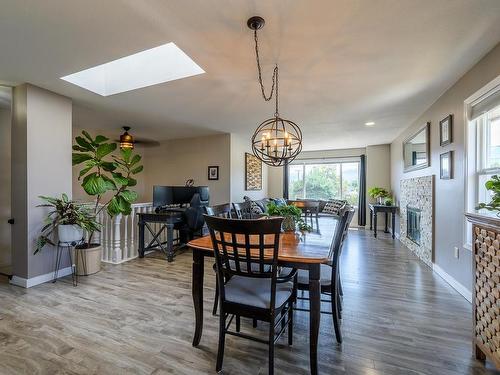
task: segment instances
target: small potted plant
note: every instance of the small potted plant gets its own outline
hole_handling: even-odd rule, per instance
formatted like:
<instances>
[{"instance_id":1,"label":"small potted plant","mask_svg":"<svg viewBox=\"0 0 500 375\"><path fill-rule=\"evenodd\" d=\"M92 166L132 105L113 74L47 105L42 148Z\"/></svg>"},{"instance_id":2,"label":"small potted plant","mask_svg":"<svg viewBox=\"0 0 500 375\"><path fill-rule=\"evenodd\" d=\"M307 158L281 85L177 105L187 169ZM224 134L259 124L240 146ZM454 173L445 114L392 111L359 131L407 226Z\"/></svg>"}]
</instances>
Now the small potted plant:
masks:
<instances>
[{"instance_id":1,"label":"small potted plant","mask_svg":"<svg viewBox=\"0 0 500 375\"><path fill-rule=\"evenodd\" d=\"M54 246L58 243L55 239L56 231L59 242L69 243L67 244L82 242L84 235L84 231L91 232L100 230L100 224L96 221L94 216L88 207L74 201L70 200L66 194L62 194L62 198L39 196L45 203L38 205L38 207L46 207L50 209L45 221L40 235L37 240L36 247L34 253L38 253L45 245L49 244Z\"/></svg>"},{"instance_id":2,"label":"small potted plant","mask_svg":"<svg viewBox=\"0 0 500 375\"><path fill-rule=\"evenodd\" d=\"M136 201L138 194L130 188L136 185L137 181L134 177L142 171L144 166L140 165L141 156L133 153L131 148L121 149L118 154L113 154L117 149L117 143L109 141L105 136L98 135L94 138L87 131L82 131L82 135L75 138L76 143L73 147L72 161L74 166L83 165L78 175L82 187L87 194L95 199L92 211L95 219L105 210L112 217L120 214L127 215L131 213L131 204ZM84 274L91 274L100 271L101 254L102 250L101 244L93 242L94 231L89 231L87 242L79 246L85 257L86 269Z\"/></svg>"},{"instance_id":3,"label":"small potted plant","mask_svg":"<svg viewBox=\"0 0 500 375\"><path fill-rule=\"evenodd\" d=\"M488 180L485 184L486 189L491 192L491 201L488 203L479 203L476 209L485 209L489 211L497 211L496 215L500 217L500 179L497 175L493 175L490 180Z\"/></svg>"},{"instance_id":4,"label":"small potted plant","mask_svg":"<svg viewBox=\"0 0 500 375\"><path fill-rule=\"evenodd\" d=\"M384 204L387 206L393 206L394 204L394 199L391 197L387 197L386 199L385 197Z\"/></svg>"},{"instance_id":5,"label":"small potted plant","mask_svg":"<svg viewBox=\"0 0 500 375\"><path fill-rule=\"evenodd\" d=\"M374 199L376 199L378 204L383 204L384 200L384 198L390 197L390 193L384 188L378 187L373 187L368 190L368 192L369 196Z\"/></svg>"},{"instance_id":6,"label":"small potted plant","mask_svg":"<svg viewBox=\"0 0 500 375\"><path fill-rule=\"evenodd\" d=\"M295 231L298 225L301 231L310 231L311 227L305 223L301 217L302 213L301 209L293 205L278 205L272 202L267 205L267 215L272 216L278 216L284 218L282 225L283 231Z\"/></svg>"}]
</instances>

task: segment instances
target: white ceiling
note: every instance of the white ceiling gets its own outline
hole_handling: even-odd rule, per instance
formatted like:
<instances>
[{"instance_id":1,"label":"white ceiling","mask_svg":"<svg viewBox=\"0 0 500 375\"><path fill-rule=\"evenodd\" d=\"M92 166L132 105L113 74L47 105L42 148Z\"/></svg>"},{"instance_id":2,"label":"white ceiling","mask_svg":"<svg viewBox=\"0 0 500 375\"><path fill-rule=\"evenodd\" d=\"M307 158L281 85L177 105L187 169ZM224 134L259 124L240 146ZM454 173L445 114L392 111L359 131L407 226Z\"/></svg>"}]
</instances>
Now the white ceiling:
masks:
<instances>
[{"instance_id":1,"label":"white ceiling","mask_svg":"<svg viewBox=\"0 0 500 375\"><path fill-rule=\"evenodd\" d=\"M0 82L15 83L28 82L73 98L75 103L74 120L77 127L116 129L117 135L122 125L131 125L135 135L157 139L168 139L225 132L235 132L249 135L259 123L274 113L273 105L262 100L257 82L252 33L246 26L247 17L257 14L266 18L266 25L260 34L265 80L268 84L274 61L280 64L280 111L282 116L298 123L303 130L305 149L349 148L390 142L462 75L500 41L500 0L327 0L323 1L173 0L79 0L12 1L0 0ZM201 75L107 97L102 97L63 81L59 77L168 42L174 42L207 72ZM375 127L363 126L366 121L376 121Z\"/></svg>"}]
</instances>

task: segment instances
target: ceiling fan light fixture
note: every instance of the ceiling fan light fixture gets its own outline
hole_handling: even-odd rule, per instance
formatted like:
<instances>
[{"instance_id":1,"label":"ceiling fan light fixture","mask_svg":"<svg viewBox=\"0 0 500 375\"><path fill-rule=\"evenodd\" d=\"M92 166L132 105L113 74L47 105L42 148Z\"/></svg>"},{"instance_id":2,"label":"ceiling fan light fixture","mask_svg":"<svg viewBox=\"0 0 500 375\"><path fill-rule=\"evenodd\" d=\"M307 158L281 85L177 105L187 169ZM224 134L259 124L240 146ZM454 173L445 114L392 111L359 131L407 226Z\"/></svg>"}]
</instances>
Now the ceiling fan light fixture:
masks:
<instances>
[{"instance_id":1,"label":"ceiling fan light fixture","mask_svg":"<svg viewBox=\"0 0 500 375\"><path fill-rule=\"evenodd\" d=\"M121 135L120 136L120 149L124 150L125 149L133 149L134 147L134 137L127 132L130 130L130 127L126 126L122 128L126 131Z\"/></svg>"}]
</instances>

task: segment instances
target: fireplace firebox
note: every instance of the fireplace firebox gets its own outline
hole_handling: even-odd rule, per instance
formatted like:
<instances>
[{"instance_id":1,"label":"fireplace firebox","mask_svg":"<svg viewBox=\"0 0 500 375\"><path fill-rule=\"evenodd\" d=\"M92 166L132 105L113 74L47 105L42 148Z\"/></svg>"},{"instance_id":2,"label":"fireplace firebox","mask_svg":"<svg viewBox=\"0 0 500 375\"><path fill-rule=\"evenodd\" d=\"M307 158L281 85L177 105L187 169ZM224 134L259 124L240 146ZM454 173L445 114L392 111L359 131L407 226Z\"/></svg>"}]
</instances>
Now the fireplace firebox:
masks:
<instances>
[{"instance_id":1,"label":"fireplace firebox","mask_svg":"<svg viewBox=\"0 0 500 375\"><path fill-rule=\"evenodd\" d=\"M415 207L407 206L407 238L418 245L420 245L421 241L421 228L420 224L421 218L421 210Z\"/></svg>"}]
</instances>

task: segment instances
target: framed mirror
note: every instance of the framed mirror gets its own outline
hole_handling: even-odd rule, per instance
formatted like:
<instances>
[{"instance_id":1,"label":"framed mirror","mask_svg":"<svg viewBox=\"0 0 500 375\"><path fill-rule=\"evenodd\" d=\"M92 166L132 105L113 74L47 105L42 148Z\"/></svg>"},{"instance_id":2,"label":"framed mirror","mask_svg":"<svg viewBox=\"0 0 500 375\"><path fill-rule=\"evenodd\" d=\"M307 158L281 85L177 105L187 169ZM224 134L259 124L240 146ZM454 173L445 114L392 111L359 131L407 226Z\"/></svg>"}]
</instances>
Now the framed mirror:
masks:
<instances>
[{"instance_id":1,"label":"framed mirror","mask_svg":"<svg viewBox=\"0 0 500 375\"><path fill-rule=\"evenodd\" d=\"M428 122L414 134L403 142L403 150L404 172L415 170L428 167L430 164L430 143L429 139L430 133L430 122Z\"/></svg>"}]
</instances>

